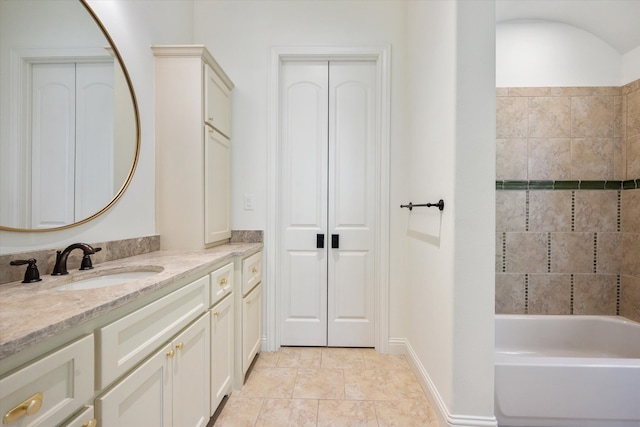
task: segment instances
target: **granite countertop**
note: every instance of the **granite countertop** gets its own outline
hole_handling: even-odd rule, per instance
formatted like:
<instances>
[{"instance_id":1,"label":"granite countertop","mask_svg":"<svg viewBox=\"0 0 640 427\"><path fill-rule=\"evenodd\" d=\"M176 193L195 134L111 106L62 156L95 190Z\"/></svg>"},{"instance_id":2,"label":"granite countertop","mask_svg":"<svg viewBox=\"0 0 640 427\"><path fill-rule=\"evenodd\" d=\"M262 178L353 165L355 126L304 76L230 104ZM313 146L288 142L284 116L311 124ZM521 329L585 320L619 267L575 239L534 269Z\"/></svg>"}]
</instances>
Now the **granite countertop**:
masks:
<instances>
[{"instance_id":1,"label":"granite countertop","mask_svg":"<svg viewBox=\"0 0 640 427\"><path fill-rule=\"evenodd\" d=\"M262 243L230 243L206 250L194 251L159 251L102 263L87 271L69 270L69 275L61 276L41 275L42 281L28 284L17 282L0 285L0 360L15 354L28 347L111 311L143 296L171 285L182 279L204 272L219 263L232 260L236 257L252 254L262 248ZM100 288L83 290L63 290L55 289L60 285L98 275L106 270L134 271L142 268L154 269L160 266L163 270L150 277L118 285Z\"/></svg>"}]
</instances>

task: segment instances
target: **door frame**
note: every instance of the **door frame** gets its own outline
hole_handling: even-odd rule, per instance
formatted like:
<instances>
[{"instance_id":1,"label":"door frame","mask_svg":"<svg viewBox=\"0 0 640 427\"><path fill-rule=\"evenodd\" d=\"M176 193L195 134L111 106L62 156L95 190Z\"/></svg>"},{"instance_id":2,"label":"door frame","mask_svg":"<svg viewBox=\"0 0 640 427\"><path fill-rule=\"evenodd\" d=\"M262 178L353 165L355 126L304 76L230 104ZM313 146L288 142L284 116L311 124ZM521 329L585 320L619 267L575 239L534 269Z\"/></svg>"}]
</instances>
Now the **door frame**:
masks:
<instances>
[{"instance_id":1,"label":"door frame","mask_svg":"<svg viewBox=\"0 0 640 427\"><path fill-rule=\"evenodd\" d=\"M375 146L376 169L375 184L376 203L374 232L375 270L374 274L375 314L375 349L381 353L387 353L389 345L389 238L390 124L390 44L361 46L297 46L275 47L271 49L270 56L268 87L267 193L267 220L265 237L267 285L264 290L265 302L265 330L266 338L263 342L263 348L267 351L276 351L280 346L280 327L281 315L279 278L280 274L280 224L278 211L281 203L280 190L280 145L279 124L280 110L279 99L280 65L284 61L348 60L352 61L363 60L376 62L376 78L377 120Z\"/></svg>"}]
</instances>

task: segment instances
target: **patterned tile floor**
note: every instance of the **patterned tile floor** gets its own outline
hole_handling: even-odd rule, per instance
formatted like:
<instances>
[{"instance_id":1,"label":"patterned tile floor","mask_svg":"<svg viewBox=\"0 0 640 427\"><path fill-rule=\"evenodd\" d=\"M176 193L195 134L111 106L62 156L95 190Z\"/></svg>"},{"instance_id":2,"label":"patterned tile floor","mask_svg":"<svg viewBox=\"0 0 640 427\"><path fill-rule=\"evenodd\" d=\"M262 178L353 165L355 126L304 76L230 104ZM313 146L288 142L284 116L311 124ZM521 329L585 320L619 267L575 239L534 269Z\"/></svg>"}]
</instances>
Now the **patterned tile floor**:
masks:
<instances>
[{"instance_id":1,"label":"patterned tile floor","mask_svg":"<svg viewBox=\"0 0 640 427\"><path fill-rule=\"evenodd\" d=\"M260 354L242 390L233 392L214 425L218 427L294 427L336 426L352 427L361 426L390 427L439 427L436 418L420 386L403 355L384 355L376 353L374 349L308 348L283 347L277 352L264 352Z\"/></svg>"}]
</instances>

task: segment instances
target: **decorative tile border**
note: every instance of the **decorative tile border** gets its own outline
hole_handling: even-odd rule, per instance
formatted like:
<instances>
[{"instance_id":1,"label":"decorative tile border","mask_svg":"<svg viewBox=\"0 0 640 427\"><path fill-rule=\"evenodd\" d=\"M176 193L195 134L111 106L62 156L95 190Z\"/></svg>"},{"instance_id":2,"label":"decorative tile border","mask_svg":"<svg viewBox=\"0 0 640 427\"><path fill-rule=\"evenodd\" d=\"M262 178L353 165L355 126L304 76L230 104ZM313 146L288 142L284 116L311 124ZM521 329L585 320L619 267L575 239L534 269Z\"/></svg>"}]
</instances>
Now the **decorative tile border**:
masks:
<instances>
[{"instance_id":1,"label":"decorative tile border","mask_svg":"<svg viewBox=\"0 0 640 427\"><path fill-rule=\"evenodd\" d=\"M496 190L619 190L640 189L640 178L636 179L623 181L617 180L568 180L564 181L544 180L496 180Z\"/></svg>"}]
</instances>

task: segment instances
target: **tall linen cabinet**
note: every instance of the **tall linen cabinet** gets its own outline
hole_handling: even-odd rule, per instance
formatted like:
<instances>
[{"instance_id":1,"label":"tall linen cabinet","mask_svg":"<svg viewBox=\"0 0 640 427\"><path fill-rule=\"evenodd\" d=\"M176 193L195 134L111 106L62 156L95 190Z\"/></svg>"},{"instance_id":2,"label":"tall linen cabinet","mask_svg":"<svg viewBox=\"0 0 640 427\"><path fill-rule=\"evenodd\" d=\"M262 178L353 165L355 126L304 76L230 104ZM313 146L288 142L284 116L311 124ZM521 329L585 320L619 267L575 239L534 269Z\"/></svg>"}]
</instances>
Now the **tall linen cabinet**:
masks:
<instances>
[{"instance_id":1,"label":"tall linen cabinet","mask_svg":"<svg viewBox=\"0 0 640 427\"><path fill-rule=\"evenodd\" d=\"M196 45L180 46L152 46L155 60L156 204L156 221L163 249L202 249L226 242L230 237L230 181L231 93L233 83L204 46Z\"/></svg>"}]
</instances>

